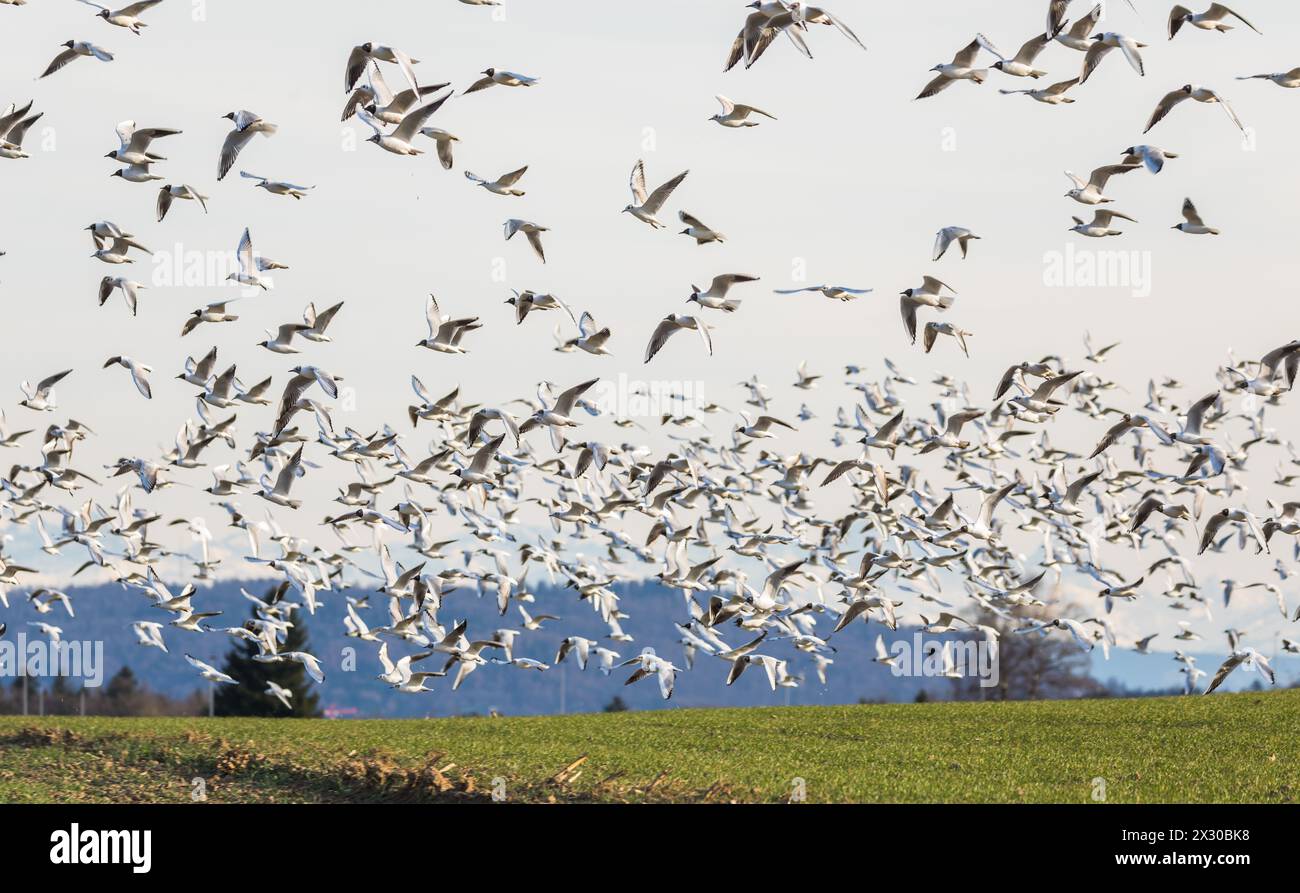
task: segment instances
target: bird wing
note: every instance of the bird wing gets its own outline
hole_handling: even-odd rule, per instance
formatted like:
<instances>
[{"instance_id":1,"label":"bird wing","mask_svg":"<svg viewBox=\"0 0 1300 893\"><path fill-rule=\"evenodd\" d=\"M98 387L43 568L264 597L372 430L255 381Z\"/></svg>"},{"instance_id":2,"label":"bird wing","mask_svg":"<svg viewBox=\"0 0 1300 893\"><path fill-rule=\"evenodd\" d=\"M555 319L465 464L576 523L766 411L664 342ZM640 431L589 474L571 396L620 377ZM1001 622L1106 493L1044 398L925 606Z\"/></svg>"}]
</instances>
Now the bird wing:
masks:
<instances>
[{"instance_id":1,"label":"bird wing","mask_svg":"<svg viewBox=\"0 0 1300 893\"><path fill-rule=\"evenodd\" d=\"M287 344L291 342L294 336L300 332L309 330L311 326L295 323L285 323L278 327L275 339L278 342Z\"/></svg>"},{"instance_id":2,"label":"bird wing","mask_svg":"<svg viewBox=\"0 0 1300 893\"><path fill-rule=\"evenodd\" d=\"M9 142L14 145L21 145L26 133L34 123L43 117L43 112L27 118L11 128L5 138Z\"/></svg>"},{"instance_id":3,"label":"bird wing","mask_svg":"<svg viewBox=\"0 0 1300 893\"><path fill-rule=\"evenodd\" d=\"M285 466L280 470L275 483L273 492L277 495L287 496L301 466L302 454L302 445L298 449Z\"/></svg>"},{"instance_id":4,"label":"bird wing","mask_svg":"<svg viewBox=\"0 0 1300 893\"><path fill-rule=\"evenodd\" d=\"M713 346L710 332L708 327L701 317L692 317L710 356L713 354Z\"/></svg>"},{"instance_id":5,"label":"bird wing","mask_svg":"<svg viewBox=\"0 0 1300 893\"><path fill-rule=\"evenodd\" d=\"M1104 11L1103 4L1098 3L1087 15L1075 21L1068 31L1069 35L1077 39L1086 39L1100 21ZM1061 0L1053 0L1053 2L1061 2Z\"/></svg>"},{"instance_id":6,"label":"bird wing","mask_svg":"<svg viewBox=\"0 0 1300 893\"><path fill-rule=\"evenodd\" d=\"M725 291L735 284L758 281L759 277L742 274L721 274L712 278L710 290Z\"/></svg>"},{"instance_id":7,"label":"bird wing","mask_svg":"<svg viewBox=\"0 0 1300 893\"><path fill-rule=\"evenodd\" d=\"M1099 191L1103 190L1110 177L1114 175L1126 173L1139 166L1121 163L1103 166L1096 169L1092 172L1089 180L1089 184Z\"/></svg>"},{"instance_id":8,"label":"bird wing","mask_svg":"<svg viewBox=\"0 0 1300 893\"><path fill-rule=\"evenodd\" d=\"M237 251L237 257L240 268L245 273L249 274L253 273L256 269L252 246L250 229L246 227L238 246Z\"/></svg>"},{"instance_id":9,"label":"bird wing","mask_svg":"<svg viewBox=\"0 0 1300 893\"><path fill-rule=\"evenodd\" d=\"M377 62L371 61L368 74L370 89L373 93L377 105L387 107L395 101L394 93L387 83ZM406 95L412 91L403 91Z\"/></svg>"},{"instance_id":10,"label":"bird wing","mask_svg":"<svg viewBox=\"0 0 1300 893\"><path fill-rule=\"evenodd\" d=\"M313 376L300 374L296 374L286 385L277 412L277 418L282 419L298 402L302 396L315 380Z\"/></svg>"},{"instance_id":11,"label":"bird wing","mask_svg":"<svg viewBox=\"0 0 1300 893\"><path fill-rule=\"evenodd\" d=\"M1044 92L1050 95L1060 95L1065 93L1072 87L1080 83L1080 78L1077 76L1068 80L1055 83L1049 86Z\"/></svg>"},{"instance_id":12,"label":"bird wing","mask_svg":"<svg viewBox=\"0 0 1300 893\"><path fill-rule=\"evenodd\" d=\"M936 233L933 260L936 261L940 259L950 246L954 238L954 236L950 228L943 228Z\"/></svg>"},{"instance_id":13,"label":"bird wing","mask_svg":"<svg viewBox=\"0 0 1300 893\"><path fill-rule=\"evenodd\" d=\"M1066 501L1072 504L1076 503L1083 492L1092 482L1102 475L1102 471L1095 471L1079 478L1068 485L1066 495Z\"/></svg>"},{"instance_id":14,"label":"bird wing","mask_svg":"<svg viewBox=\"0 0 1300 893\"><path fill-rule=\"evenodd\" d=\"M1260 527L1257 517L1251 512L1245 510L1244 514L1247 527L1258 545L1266 552L1270 551L1265 537ZM1285 616L1285 609L1283 613Z\"/></svg>"},{"instance_id":15,"label":"bird wing","mask_svg":"<svg viewBox=\"0 0 1300 893\"><path fill-rule=\"evenodd\" d=\"M1172 40L1181 29L1186 17L1192 14L1188 8L1180 4L1175 4L1170 11L1168 19L1168 37Z\"/></svg>"},{"instance_id":16,"label":"bird wing","mask_svg":"<svg viewBox=\"0 0 1300 893\"><path fill-rule=\"evenodd\" d=\"M37 395L42 397L48 395L48 393L55 385L73 371L69 369L64 371L50 376L40 381L37 386Z\"/></svg>"},{"instance_id":17,"label":"bird wing","mask_svg":"<svg viewBox=\"0 0 1300 893\"><path fill-rule=\"evenodd\" d=\"M452 143L452 139L441 138L443 139L435 139L437 155L441 164L444 169L451 169L454 163Z\"/></svg>"},{"instance_id":18,"label":"bird wing","mask_svg":"<svg viewBox=\"0 0 1300 893\"><path fill-rule=\"evenodd\" d=\"M161 2L163 0L139 0L139 2L134 3L117 10L117 14L131 17L136 17Z\"/></svg>"},{"instance_id":19,"label":"bird wing","mask_svg":"<svg viewBox=\"0 0 1300 893\"><path fill-rule=\"evenodd\" d=\"M435 339L438 335L443 322L438 304L434 295L430 294L426 303L426 319L429 330L429 339Z\"/></svg>"},{"instance_id":20,"label":"bird wing","mask_svg":"<svg viewBox=\"0 0 1300 893\"><path fill-rule=\"evenodd\" d=\"M937 294L942 289L946 289L956 294L955 289L938 279L932 276L927 275L923 277L923 282L926 290L931 291Z\"/></svg>"},{"instance_id":21,"label":"bird wing","mask_svg":"<svg viewBox=\"0 0 1300 893\"><path fill-rule=\"evenodd\" d=\"M998 505L1017 485L1014 481L991 494L983 501L979 515L979 522L986 528L991 527L993 515Z\"/></svg>"},{"instance_id":22,"label":"bird wing","mask_svg":"<svg viewBox=\"0 0 1300 893\"><path fill-rule=\"evenodd\" d=\"M1125 36L1120 38L1120 48L1130 65L1142 76L1145 74L1143 61L1139 52L1139 48L1136 41L1131 38Z\"/></svg>"},{"instance_id":23,"label":"bird wing","mask_svg":"<svg viewBox=\"0 0 1300 893\"><path fill-rule=\"evenodd\" d=\"M1027 65L1031 65L1050 41L1046 35L1040 34L1031 38L1023 44L1015 56L1013 61Z\"/></svg>"},{"instance_id":24,"label":"bird wing","mask_svg":"<svg viewBox=\"0 0 1300 893\"><path fill-rule=\"evenodd\" d=\"M137 364L131 363L128 367L132 377L133 382L139 392L147 399L151 399L152 395L150 383L145 377L144 372Z\"/></svg>"},{"instance_id":25,"label":"bird wing","mask_svg":"<svg viewBox=\"0 0 1300 893\"><path fill-rule=\"evenodd\" d=\"M1252 23L1238 13L1224 5L1216 2L1212 3L1205 14L1206 18L1213 19L1222 19L1229 16L1234 17L1250 28L1258 34L1263 34Z\"/></svg>"},{"instance_id":26,"label":"bird wing","mask_svg":"<svg viewBox=\"0 0 1300 893\"><path fill-rule=\"evenodd\" d=\"M685 211L679 211L679 219L689 227L700 229L707 229L707 226L702 223L702 221Z\"/></svg>"},{"instance_id":27,"label":"bird wing","mask_svg":"<svg viewBox=\"0 0 1300 893\"><path fill-rule=\"evenodd\" d=\"M861 48L865 50L865 45L857 36L843 21L826 10L816 7L806 7L804 11L805 20L834 26L840 33L854 42Z\"/></svg>"},{"instance_id":28,"label":"bird wing","mask_svg":"<svg viewBox=\"0 0 1300 893\"><path fill-rule=\"evenodd\" d=\"M1190 223L1197 226L1204 226L1203 221L1190 198L1186 198L1182 206L1182 214L1186 219Z\"/></svg>"},{"instance_id":29,"label":"bird wing","mask_svg":"<svg viewBox=\"0 0 1300 893\"><path fill-rule=\"evenodd\" d=\"M1065 15L1071 0L1049 0L1046 22L1046 28L1045 35L1050 38L1054 38L1064 30L1066 23Z\"/></svg>"},{"instance_id":30,"label":"bird wing","mask_svg":"<svg viewBox=\"0 0 1300 893\"><path fill-rule=\"evenodd\" d=\"M1205 412L1217 402L1219 395L1217 390L1196 401L1188 410L1185 421L1184 430L1190 434L1200 434Z\"/></svg>"},{"instance_id":31,"label":"bird wing","mask_svg":"<svg viewBox=\"0 0 1300 893\"><path fill-rule=\"evenodd\" d=\"M1122 219L1132 222L1136 222L1133 218L1120 212L1111 210L1099 210L1095 212L1093 224L1098 226L1107 227L1116 218Z\"/></svg>"},{"instance_id":32,"label":"bird wing","mask_svg":"<svg viewBox=\"0 0 1300 893\"><path fill-rule=\"evenodd\" d=\"M160 128L148 128L135 131L130 134L127 144L122 147L128 151L142 153L146 151L148 147L153 140L172 135L179 135L181 131L172 129Z\"/></svg>"},{"instance_id":33,"label":"bird wing","mask_svg":"<svg viewBox=\"0 0 1300 893\"><path fill-rule=\"evenodd\" d=\"M553 409L557 414L567 417L571 414L577 401L584 393L598 382L598 377L579 384L561 393L556 400Z\"/></svg>"},{"instance_id":34,"label":"bird wing","mask_svg":"<svg viewBox=\"0 0 1300 893\"><path fill-rule=\"evenodd\" d=\"M724 72L729 71L745 56L745 30L743 27L733 41L728 51L728 55L724 63ZM761 13L754 13L748 18L752 18L755 15L761 15Z\"/></svg>"},{"instance_id":35,"label":"bird wing","mask_svg":"<svg viewBox=\"0 0 1300 893\"><path fill-rule=\"evenodd\" d=\"M905 329L913 345L916 341L917 313L918 303L907 297L900 298L900 309Z\"/></svg>"},{"instance_id":36,"label":"bird wing","mask_svg":"<svg viewBox=\"0 0 1300 893\"><path fill-rule=\"evenodd\" d=\"M1203 553L1215 539L1219 530L1226 521L1225 516L1220 513L1212 516L1208 519L1204 528L1198 550L1198 554Z\"/></svg>"},{"instance_id":37,"label":"bird wing","mask_svg":"<svg viewBox=\"0 0 1300 893\"><path fill-rule=\"evenodd\" d=\"M357 110L357 115L358 119L371 128L376 135L384 136L384 124L366 109L363 107Z\"/></svg>"},{"instance_id":38,"label":"bird wing","mask_svg":"<svg viewBox=\"0 0 1300 893\"><path fill-rule=\"evenodd\" d=\"M954 55L952 62L953 66L964 68L970 68L983 44L980 36L978 36ZM1001 58L1001 54L993 51L997 55Z\"/></svg>"},{"instance_id":39,"label":"bird wing","mask_svg":"<svg viewBox=\"0 0 1300 893\"><path fill-rule=\"evenodd\" d=\"M528 166L526 165L518 169L502 175L498 178L497 182L503 186L510 186L517 182L528 170Z\"/></svg>"},{"instance_id":40,"label":"bird wing","mask_svg":"<svg viewBox=\"0 0 1300 893\"><path fill-rule=\"evenodd\" d=\"M936 341L938 335L938 331L934 324L927 324L923 330L923 346L926 353L930 353Z\"/></svg>"},{"instance_id":41,"label":"bird wing","mask_svg":"<svg viewBox=\"0 0 1300 893\"><path fill-rule=\"evenodd\" d=\"M1080 84L1085 83L1104 57L1114 48L1100 41L1096 41L1091 45L1086 53L1081 73L1079 79Z\"/></svg>"},{"instance_id":42,"label":"bird wing","mask_svg":"<svg viewBox=\"0 0 1300 893\"><path fill-rule=\"evenodd\" d=\"M406 115L391 136L404 142L410 142L420 130L429 117L440 108L450 94L416 109Z\"/></svg>"},{"instance_id":43,"label":"bird wing","mask_svg":"<svg viewBox=\"0 0 1300 893\"><path fill-rule=\"evenodd\" d=\"M662 319L653 332L646 349L644 362L648 363L662 348L670 337L680 329L671 315Z\"/></svg>"},{"instance_id":44,"label":"bird wing","mask_svg":"<svg viewBox=\"0 0 1300 893\"><path fill-rule=\"evenodd\" d=\"M1241 652L1233 652L1223 663L1216 672L1209 686L1205 689L1204 694L1208 694L1215 690L1232 672L1235 668L1241 664L1246 657L1246 654Z\"/></svg>"},{"instance_id":45,"label":"bird wing","mask_svg":"<svg viewBox=\"0 0 1300 893\"><path fill-rule=\"evenodd\" d=\"M1244 125L1227 99L1222 96L1215 91L1211 91L1212 95L1216 98L1230 119L1240 130L1245 131Z\"/></svg>"},{"instance_id":46,"label":"bird wing","mask_svg":"<svg viewBox=\"0 0 1300 893\"><path fill-rule=\"evenodd\" d=\"M545 263L545 255L544 248L542 244L540 232L530 230L525 233L527 239L530 245L541 260Z\"/></svg>"},{"instance_id":47,"label":"bird wing","mask_svg":"<svg viewBox=\"0 0 1300 893\"><path fill-rule=\"evenodd\" d=\"M652 215L657 213L672 193L687 175L690 171L685 171L664 183L657 188L646 198L642 204L644 210Z\"/></svg>"},{"instance_id":48,"label":"bird wing","mask_svg":"<svg viewBox=\"0 0 1300 893\"><path fill-rule=\"evenodd\" d=\"M939 74L925 86L915 99L921 99L933 96L950 86L955 81L944 74Z\"/></svg>"},{"instance_id":49,"label":"bird wing","mask_svg":"<svg viewBox=\"0 0 1300 893\"><path fill-rule=\"evenodd\" d=\"M0 114L0 135L6 134L11 127L29 111L33 103L30 100L24 107L17 108L11 103L3 114Z\"/></svg>"},{"instance_id":50,"label":"bird wing","mask_svg":"<svg viewBox=\"0 0 1300 893\"><path fill-rule=\"evenodd\" d=\"M470 471L477 474L483 474L492 460L504 439L505 435L503 434L487 442L475 453L470 466Z\"/></svg>"},{"instance_id":51,"label":"bird wing","mask_svg":"<svg viewBox=\"0 0 1300 893\"><path fill-rule=\"evenodd\" d=\"M160 222L164 219L171 205L173 198L169 188L165 186L160 189L156 205L156 211L157 221Z\"/></svg>"},{"instance_id":52,"label":"bird wing","mask_svg":"<svg viewBox=\"0 0 1300 893\"><path fill-rule=\"evenodd\" d=\"M1052 393L1081 374L1081 371L1074 372L1052 377L1042 382L1034 392L1031 399L1035 401L1046 401L1051 398Z\"/></svg>"},{"instance_id":53,"label":"bird wing","mask_svg":"<svg viewBox=\"0 0 1300 893\"><path fill-rule=\"evenodd\" d=\"M311 329L317 333L323 333L327 328L336 314L340 311L345 302L340 301L336 304L317 314Z\"/></svg>"},{"instance_id":54,"label":"bird wing","mask_svg":"<svg viewBox=\"0 0 1300 893\"><path fill-rule=\"evenodd\" d=\"M42 78L60 70L80 55L73 49L69 48L57 54L40 76Z\"/></svg>"},{"instance_id":55,"label":"bird wing","mask_svg":"<svg viewBox=\"0 0 1300 893\"><path fill-rule=\"evenodd\" d=\"M218 180L224 179L234 164L239 154L251 139L256 135L256 131L248 130L241 130L237 127L227 135L223 144L219 158L218 173Z\"/></svg>"},{"instance_id":56,"label":"bird wing","mask_svg":"<svg viewBox=\"0 0 1300 893\"><path fill-rule=\"evenodd\" d=\"M1165 95L1154 110L1143 132L1146 133L1167 116L1171 110L1183 101L1189 98L1189 94L1183 90L1175 90Z\"/></svg>"},{"instance_id":57,"label":"bird wing","mask_svg":"<svg viewBox=\"0 0 1300 893\"><path fill-rule=\"evenodd\" d=\"M391 48L391 52L396 62L413 90L418 94L420 89L413 67L414 63L412 59L404 52L395 48Z\"/></svg>"},{"instance_id":58,"label":"bird wing","mask_svg":"<svg viewBox=\"0 0 1300 893\"><path fill-rule=\"evenodd\" d=\"M647 189L646 185L643 160L638 160L635 164L630 176L629 185L635 201L637 205L643 205L647 198Z\"/></svg>"}]
</instances>

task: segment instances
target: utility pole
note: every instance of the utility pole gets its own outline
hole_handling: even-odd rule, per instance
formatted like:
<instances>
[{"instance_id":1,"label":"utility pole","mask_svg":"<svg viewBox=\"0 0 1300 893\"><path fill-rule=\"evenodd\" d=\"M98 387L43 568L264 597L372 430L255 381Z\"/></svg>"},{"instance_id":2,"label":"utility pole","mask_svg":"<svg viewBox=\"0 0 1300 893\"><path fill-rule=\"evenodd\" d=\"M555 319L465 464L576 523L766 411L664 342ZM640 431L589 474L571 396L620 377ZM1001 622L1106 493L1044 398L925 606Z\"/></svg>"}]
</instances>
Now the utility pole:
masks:
<instances>
[{"instance_id":1,"label":"utility pole","mask_svg":"<svg viewBox=\"0 0 1300 893\"><path fill-rule=\"evenodd\" d=\"M28 688L27 675L24 668L24 672L22 678L22 712L24 716L28 716Z\"/></svg>"},{"instance_id":2,"label":"utility pole","mask_svg":"<svg viewBox=\"0 0 1300 893\"><path fill-rule=\"evenodd\" d=\"M215 683L209 682L209 697L208 701L209 717L214 717L215 713Z\"/></svg>"},{"instance_id":3,"label":"utility pole","mask_svg":"<svg viewBox=\"0 0 1300 893\"><path fill-rule=\"evenodd\" d=\"M567 663L561 663L560 668L560 714L563 715L566 713L566 699Z\"/></svg>"}]
</instances>

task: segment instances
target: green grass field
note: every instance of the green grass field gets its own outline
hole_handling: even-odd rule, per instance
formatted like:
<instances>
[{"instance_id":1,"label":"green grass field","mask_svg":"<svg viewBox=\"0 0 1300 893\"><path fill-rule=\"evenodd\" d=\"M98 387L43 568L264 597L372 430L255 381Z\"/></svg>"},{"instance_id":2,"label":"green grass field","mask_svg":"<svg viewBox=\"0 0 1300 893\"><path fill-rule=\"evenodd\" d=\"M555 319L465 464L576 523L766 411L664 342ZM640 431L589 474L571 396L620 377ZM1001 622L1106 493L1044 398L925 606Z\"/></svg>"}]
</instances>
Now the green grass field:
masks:
<instances>
[{"instance_id":1,"label":"green grass field","mask_svg":"<svg viewBox=\"0 0 1300 893\"><path fill-rule=\"evenodd\" d=\"M188 802L201 777L208 802L472 801L488 799L495 782L512 801L784 801L802 778L807 802L1089 802L1095 777L1105 778L1107 802L1294 802L1300 798L1300 690L1163 699L685 710L552 717L334 721L324 720L156 719L0 717L0 802Z\"/></svg>"}]
</instances>

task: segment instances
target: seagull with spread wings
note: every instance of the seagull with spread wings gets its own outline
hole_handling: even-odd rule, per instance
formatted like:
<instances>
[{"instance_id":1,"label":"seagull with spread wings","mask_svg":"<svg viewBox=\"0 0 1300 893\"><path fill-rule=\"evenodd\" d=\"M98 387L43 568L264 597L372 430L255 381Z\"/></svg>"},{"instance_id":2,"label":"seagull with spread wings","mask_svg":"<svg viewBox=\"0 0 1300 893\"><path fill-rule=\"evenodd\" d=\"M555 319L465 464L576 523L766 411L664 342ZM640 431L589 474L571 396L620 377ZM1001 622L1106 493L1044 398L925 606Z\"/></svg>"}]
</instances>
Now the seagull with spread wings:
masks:
<instances>
[{"instance_id":1,"label":"seagull with spread wings","mask_svg":"<svg viewBox=\"0 0 1300 893\"><path fill-rule=\"evenodd\" d=\"M634 201L624 208L622 212L632 214L635 218L647 224L653 229L665 228L665 224L658 220L657 215L673 192L690 172L684 171L659 186L652 192L648 192L646 182L643 160L638 160L632 170L629 183Z\"/></svg>"},{"instance_id":2,"label":"seagull with spread wings","mask_svg":"<svg viewBox=\"0 0 1300 893\"><path fill-rule=\"evenodd\" d=\"M1179 89L1170 92L1163 97L1152 114L1143 132L1148 132L1168 115L1173 109L1190 98L1200 103L1220 105L1234 125L1243 132L1245 128L1229 101L1212 89L1193 84L1188 84Z\"/></svg>"}]
</instances>

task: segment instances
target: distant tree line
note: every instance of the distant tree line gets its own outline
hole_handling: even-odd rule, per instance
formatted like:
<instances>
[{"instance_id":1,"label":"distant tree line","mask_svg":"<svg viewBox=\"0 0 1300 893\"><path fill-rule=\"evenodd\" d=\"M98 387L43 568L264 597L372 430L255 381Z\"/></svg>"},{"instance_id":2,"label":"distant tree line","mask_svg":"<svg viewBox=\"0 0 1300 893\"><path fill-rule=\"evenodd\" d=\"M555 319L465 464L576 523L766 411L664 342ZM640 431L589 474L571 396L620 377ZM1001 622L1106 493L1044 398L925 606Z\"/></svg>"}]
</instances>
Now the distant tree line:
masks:
<instances>
[{"instance_id":1,"label":"distant tree line","mask_svg":"<svg viewBox=\"0 0 1300 893\"><path fill-rule=\"evenodd\" d=\"M139 680L128 666L123 666L105 685L93 688L75 687L67 677L26 677L27 714L35 715L42 711L47 715L76 715L82 713L99 716L188 716L206 714L207 699L205 691L198 690L183 698L173 698L151 689ZM23 713L24 678L15 678L0 687L0 715L15 715Z\"/></svg>"}]
</instances>

